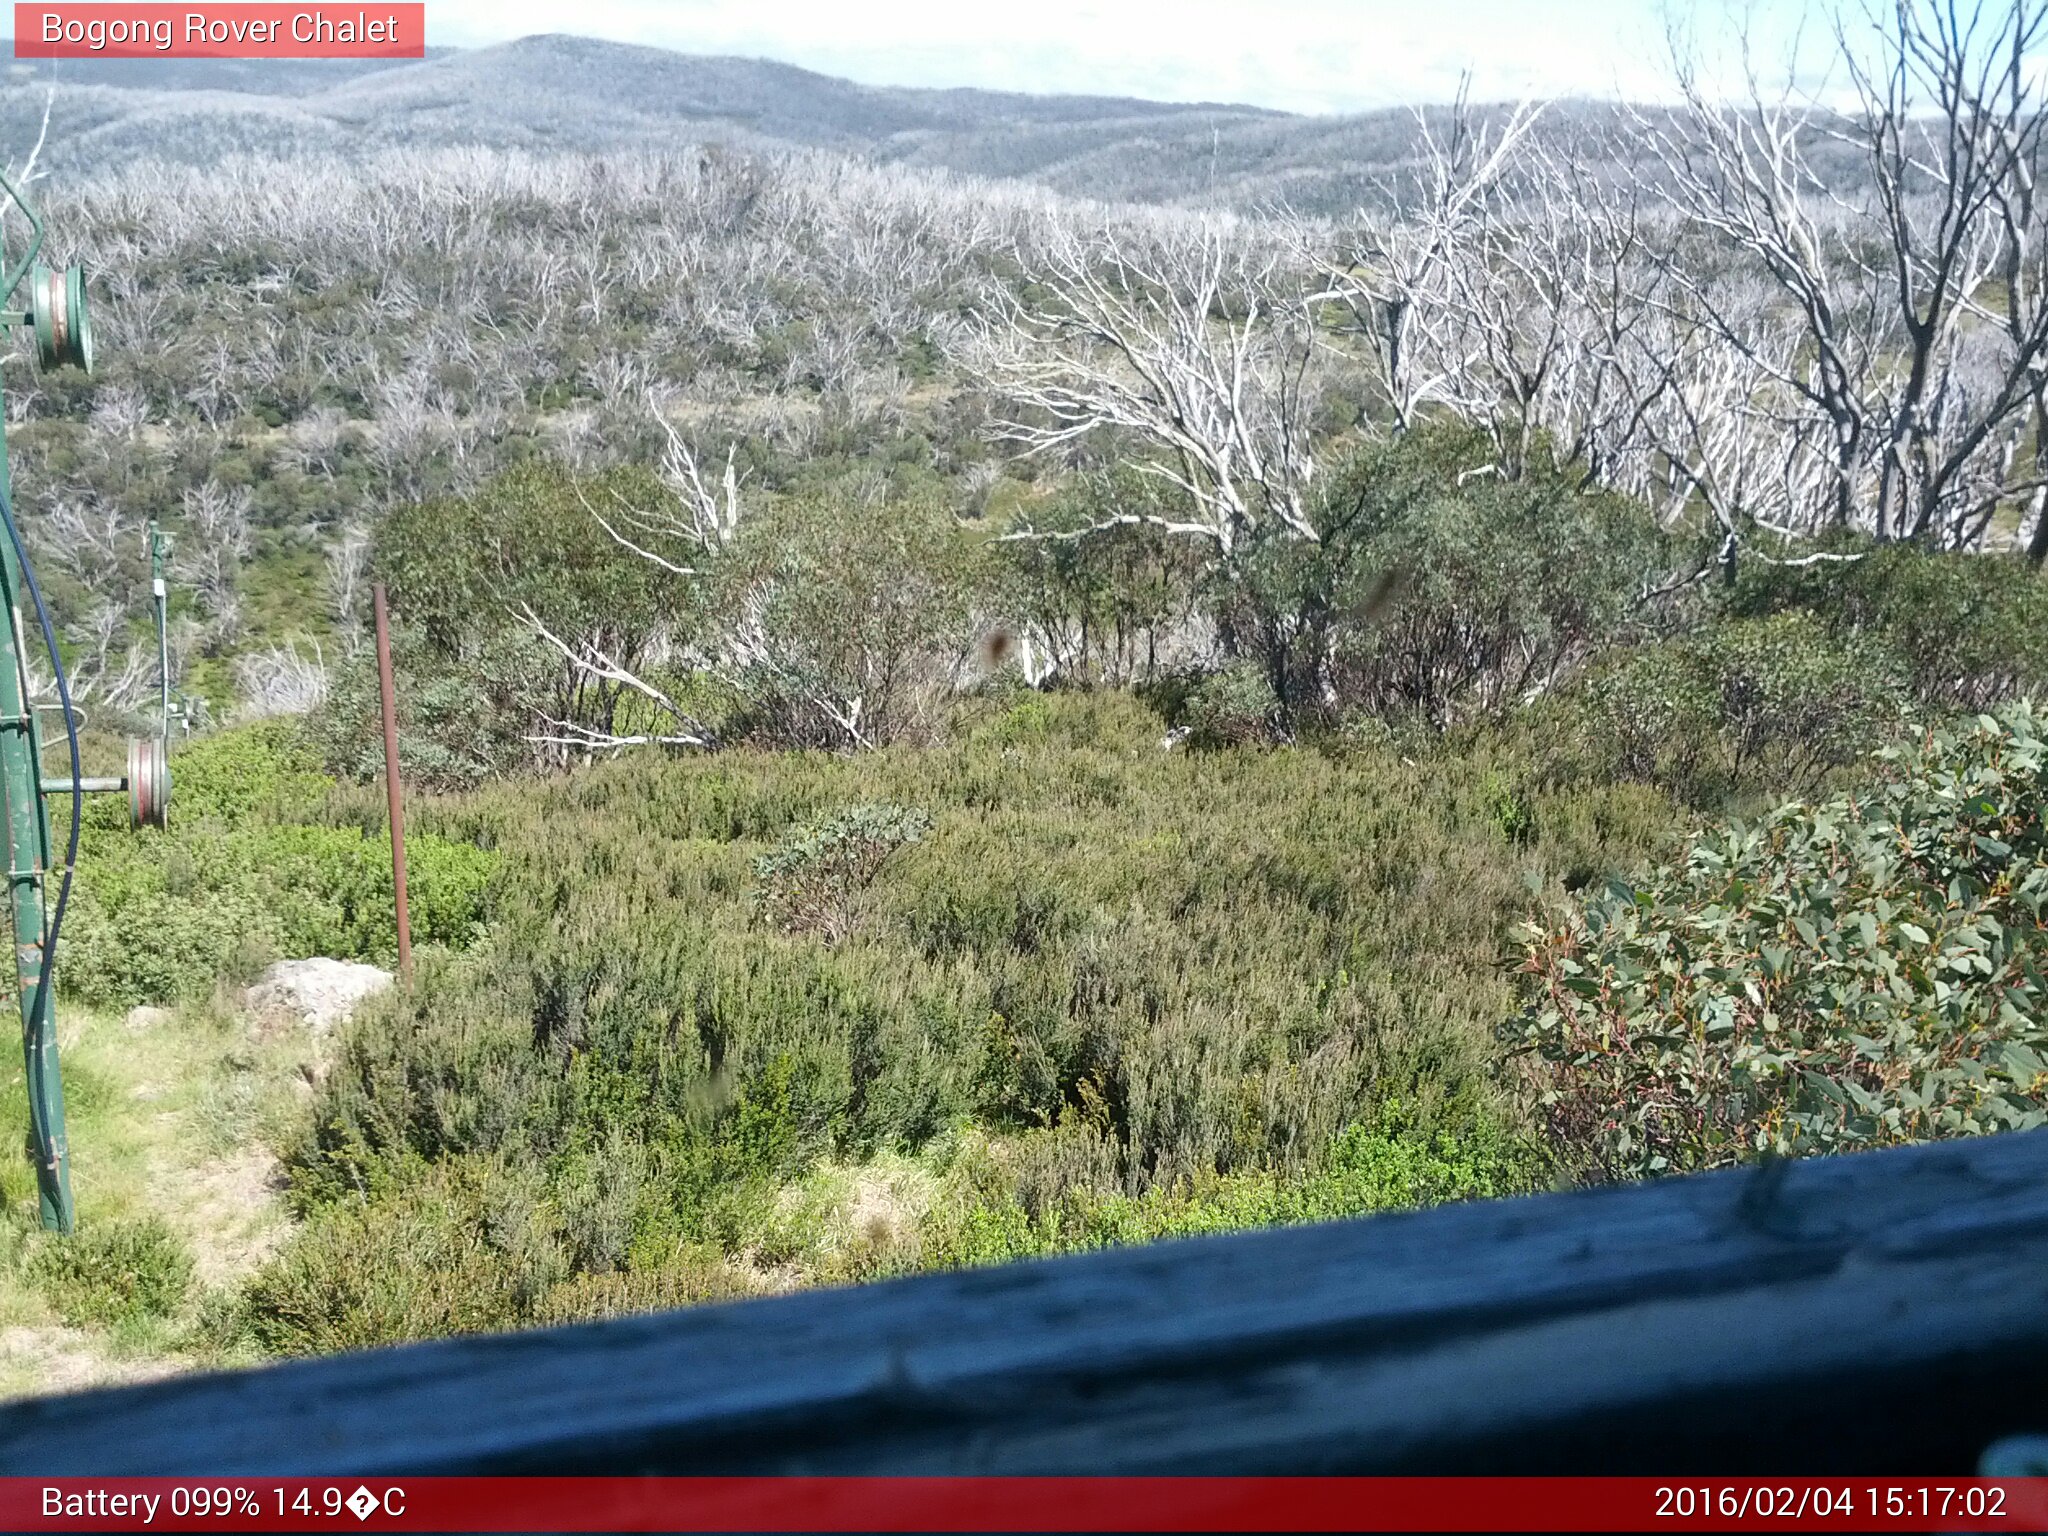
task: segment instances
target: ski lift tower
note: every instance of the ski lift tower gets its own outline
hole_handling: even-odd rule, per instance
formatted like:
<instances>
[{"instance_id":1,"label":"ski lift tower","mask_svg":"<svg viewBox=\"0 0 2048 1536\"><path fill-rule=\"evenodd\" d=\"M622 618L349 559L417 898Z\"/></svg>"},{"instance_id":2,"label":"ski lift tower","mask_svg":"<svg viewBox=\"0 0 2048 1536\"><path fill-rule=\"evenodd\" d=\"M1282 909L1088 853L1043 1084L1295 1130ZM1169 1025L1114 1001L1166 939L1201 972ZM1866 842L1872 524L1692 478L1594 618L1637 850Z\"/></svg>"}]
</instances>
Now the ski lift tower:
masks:
<instances>
[{"instance_id":1,"label":"ski lift tower","mask_svg":"<svg viewBox=\"0 0 2048 1536\"><path fill-rule=\"evenodd\" d=\"M75 1226L62 1088L53 1010L54 962L76 854L83 794L126 791L133 825L163 827L167 816L168 667L165 646L165 593L159 564L154 585L164 707L156 737L130 741L126 776L88 780L81 773L77 721L52 619L40 592L13 508L7 466L4 407L0 407L0 601L0 826L4 826L8 888L41 1226L65 1234ZM45 233L40 218L12 182L0 174L0 190L25 217L29 231L26 249L0 276L0 323L30 332L39 367L91 369L93 350L83 271L74 264L59 271L39 261ZM68 774L51 780L42 776L42 738L33 695L25 620L32 617L57 691L62 733L68 748ZM68 801L61 863L55 856L48 802L52 796Z\"/></svg>"}]
</instances>

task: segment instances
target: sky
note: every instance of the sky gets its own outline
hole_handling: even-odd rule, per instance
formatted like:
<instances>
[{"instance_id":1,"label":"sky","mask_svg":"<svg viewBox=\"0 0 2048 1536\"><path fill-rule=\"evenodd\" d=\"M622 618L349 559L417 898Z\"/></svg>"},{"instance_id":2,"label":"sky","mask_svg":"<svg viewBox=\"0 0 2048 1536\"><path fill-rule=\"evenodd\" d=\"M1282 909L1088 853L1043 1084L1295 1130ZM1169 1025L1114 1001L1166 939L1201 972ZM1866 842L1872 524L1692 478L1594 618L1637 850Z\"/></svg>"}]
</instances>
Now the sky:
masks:
<instances>
[{"instance_id":1,"label":"sky","mask_svg":"<svg viewBox=\"0 0 2048 1536\"><path fill-rule=\"evenodd\" d=\"M575 0L427 0L428 40L435 45L475 46L536 33L564 31L691 52L765 57L870 84L1123 95L1173 101L1226 101L1307 113L1337 113L1447 99L1468 70L1475 100L1575 95L1653 100L1670 95L1665 40L1669 7L1724 34L1747 15L1765 50L1782 56L1799 31L1803 0L1012 0Z\"/></svg>"}]
</instances>

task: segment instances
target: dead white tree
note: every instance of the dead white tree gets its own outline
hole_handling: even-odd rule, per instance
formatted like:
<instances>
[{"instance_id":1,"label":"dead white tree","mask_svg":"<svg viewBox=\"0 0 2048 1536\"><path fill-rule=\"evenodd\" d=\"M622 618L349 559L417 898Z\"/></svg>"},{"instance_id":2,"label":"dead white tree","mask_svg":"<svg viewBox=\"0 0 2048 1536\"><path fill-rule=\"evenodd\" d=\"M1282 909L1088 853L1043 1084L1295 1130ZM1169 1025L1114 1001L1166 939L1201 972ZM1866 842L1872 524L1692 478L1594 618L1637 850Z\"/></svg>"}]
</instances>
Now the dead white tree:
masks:
<instances>
[{"instance_id":1,"label":"dead white tree","mask_svg":"<svg viewBox=\"0 0 2048 1536\"><path fill-rule=\"evenodd\" d=\"M653 723L643 730L622 732L607 724L595 724L572 715L546 717L544 729L527 734L528 743L564 758L568 755L615 754L630 746L708 747L717 744L714 732L660 684L647 680L644 665L628 666L616 658L616 649L597 636L561 637L526 603L513 610L526 627L556 654L573 678L616 694L620 689L635 695L651 707Z\"/></svg>"},{"instance_id":2,"label":"dead white tree","mask_svg":"<svg viewBox=\"0 0 2048 1536\"><path fill-rule=\"evenodd\" d=\"M327 700L329 677L323 650L317 639L310 642L310 657L294 643L269 647L237 657L233 668L240 698L238 714L243 720L309 714Z\"/></svg>"},{"instance_id":3,"label":"dead white tree","mask_svg":"<svg viewBox=\"0 0 2048 1536\"><path fill-rule=\"evenodd\" d=\"M1031 457L1068 449L1105 428L1123 433L1149 451L1138 466L1182 493L1188 515L1119 512L1101 526L1143 522L1210 542L1226 562L1261 529L1316 540L1309 497L1317 468L1310 421L1318 343L1306 278L1274 250L1217 221L1147 240L1111 226L1086 233L1062 225L1020 289L995 288L977 359L984 377L1017 411L997 425L998 436Z\"/></svg>"},{"instance_id":4,"label":"dead white tree","mask_svg":"<svg viewBox=\"0 0 2048 1536\"><path fill-rule=\"evenodd\" d=\"M55 98L55 86L46 88L41 117L36 137L19 167L8 166L8 179L19 189L24 189L47 173L37 170L37 163L46 144ZM13 218L18 212L10 200L0 217Z\"/></svg>"},{"instance_id":5,"label":"dead white tree","mask_svg":"<svg viewBox=\"0 0 2048 1536\"><path fill-rule=\"evenodd\" d=\"M645 729L624 732L571 715L551 716L527 739L539 749L557 754L615 753L629 746L707 747L715 744L715 734L696 714L650 676L651 667L672 659L675 648L662 636L560 635L527 603L513 610L520 622L557 656L568 675L571 700L587 688L610 700L629 693L643 702L651 722ZM671 421L660 398L649 395L648 407L667 437L660 475L673 496L670 504L642 507L613 492L611 505L600 507L584 497L584 508L617 544L672 577L690 580L704 574L707 560L729 547L737 536L741 514L735 447L729 447L723 471L715 486L707 481L695 453ZM606 707L607 723L615 712Z\"/></svg>"},{"instance_id":6,"label":"dead white tree","mask_svg":"<svg viewBox=\"0 0 2048 1536\"><path fill-rule=\"evenodd\" d=\"M2035 56L2048 15L2040 0L2014 0L1961 9L1931 0L1901 0L1838 22L1834 33L1852 100L1838 111L1784 86L1766 90L1743 38L1744 101L1729 106L1708 90L1694 52L1673 43L1683 108L1671 119L1640 113L1638 123L1664 171L1660 184L1681 224L1666 269L1687 313L1762 373L1767 407L1795 423L1790 436L1804 444L1824 435L1829 469L1821 505L1785 509L1787 524L1802 532L1855 525L1886 539L1923 539L1955 547L1979 541L1995 507L2043 488L2038 464L2013 474L2022 414L2040 407L2048 331L2035 186L2044 114ZM1728 264L1758 275L1774 290L1776 312L1797 321L1800 346L1774 358L1750 323L1726 306Z\"/></svg>"},{"instance_id":7,"label":"dead white tree","mask_svg":"<svg viewBox=\"0 0 2048 1536\"><path fill-rule=\"evenodd\" d=\"M670 418L661 398L649 395L648 410L667 438L659 473L673 500L651 507L636 505L614 491L608 507L599 507L584 499L585 508L615 543L677 578L699 576L704 558L728 547L737 535L740 516L739 479L735 458L737 444L729 444L721 477L714 486L706 480L695 453Z\"/></svg>"},{"instance_id":8,"label":"dead white tree","mask_svg":"<svg viewBox=\"0 0 2048 1536\"><path fill-rule=\"evenodd\" d=\"M363 522L351 522L344 526L325 554L325 575L330 614L335 628L343 636L348 655L353 655L362 645L365 631L363 601L369 569L371 540L368 527Z\"/></svg>"},{"instance_id":9,"label":"dead white tree","mask_svg":"<svg viewBox=\"0 0 2048 1536\"><path fill-rule=\"evenodd\" d=\"M97 601L81 623L66 629L75 650L68 669L68 685L76 702L104 705L117 711L133 708L156 689L156 648L133 637L128 609L116 600Z\"/></svg>"},{"instance_id":10,"label":"dead white tree","mask_svg":"<svg viewBox=\"0 0 2048 1536\"><path fill-rule=\"evenodd\" d=\"M76 494L60 493L46 508L33 531L40 559L50 560L97 599L119 600L122 584L134 581L136 551L143 542L136 520L114 500L87 493Z\"/></svg>"},{"instance_id":11,"label":"dead white tree","mask_svg":"<svg viewBox=\"0 0 2048 1536\"><path fill-rule=\"evenodd\" d=\"M1501 114L1473 108L1468 74L1448 107L1416 109L1415 164L1376 179L1376 207L1360 211L1357 231L1331 257L1313 236L1295 238L1325 281L1313 302L1341 307L1348 315L1350 332L1363 341L1395 430L1406 431L1428 404L1468 404L1475 396L1468 379L1471 339L1456 322L1470 317L1474 282L1492 231L1499 230L1504 188L1540 116L1540 106L1525 102Z\"/></svg>"},{"instance_id":12,"label":"dead white tree","mask_svg":"<svg viewBox=\"0 0 2048 1536\"><path fill-rule=\"evenodd\" d=\"M1503 473L1521 475L1541 442L1549 461L1584 478L1619 485L1637 473L1646 448L1645 423L1673 379L1673 359L1644 345L1645 328L1656 315L1663 283L1648 250L1662 234L1635 178L1613 172L1626 163L1627 147L1604 120L1580 120L1516 140L1513 160L1494 173L1493 186L1471 199L1468 223L1445 241L1439 312L1423 330L1438 337L1442 400L1486 430Z\"/></svg>"},{"instance_id":13,"label":"dead white tree","mask_svg":"<svg viewBox=\"0 0 2048 1536\"><path fill-rule=\"evenodd\" d=\"M1716 535L1716 557L1724 578L1732 579L1745 533L1756 526L1789 539L1801 537L1803 510L1822 505L1832 486L1832 458L1819 424L1796 402L1786 410L1776 382L1795 364L1802 337L1795 326L1760 301L1745 323L1746 346L1732 348L1678 307L1660 307L1631 334L1647 371L1656 370L1662 383L1641 417L1640 441L1613 483L1651 505L1666 526L1681 526L1703 514ZM1740 300L1725 298L1723 314L1738 313Z\"/></svg>"},{"instance_id":14,"label":"dead white tree","mask_svg":"<svg viewBox=\"0 0 2048 1536\"><path fill-rule=\"evenodd\" d=\"M1891 249L1886 283L1910 346L1887 397L1876 515L1879 535L1916 538L1932 533L1950 545L1974 542L1997 499L2039 488L2008 481L2026 407L2037 401L2048 364L2048 311L2033 200L2044 122L2038 55L2048 11L2038 0L1969 7L1901 0L1867 20L1864 49L1845 30L1839 34L1859 103L1847 132L1871 171L1877 221Z\"/></svg>"},{"instance_id":15,"label":"dead white tree","mask_svg":"<svg viewBox=\"0 0 2048 1536\"><path fill-rule=\"evenodd\" d=\"M246 487L230 488L210 479L185 493L182 503L188 530L177 542L177 577L193 588L211 619L209 644L216 647L230 643L242 633L240 573L252 550L250 519L252 496Z\"/></svg>"}]
</instances>

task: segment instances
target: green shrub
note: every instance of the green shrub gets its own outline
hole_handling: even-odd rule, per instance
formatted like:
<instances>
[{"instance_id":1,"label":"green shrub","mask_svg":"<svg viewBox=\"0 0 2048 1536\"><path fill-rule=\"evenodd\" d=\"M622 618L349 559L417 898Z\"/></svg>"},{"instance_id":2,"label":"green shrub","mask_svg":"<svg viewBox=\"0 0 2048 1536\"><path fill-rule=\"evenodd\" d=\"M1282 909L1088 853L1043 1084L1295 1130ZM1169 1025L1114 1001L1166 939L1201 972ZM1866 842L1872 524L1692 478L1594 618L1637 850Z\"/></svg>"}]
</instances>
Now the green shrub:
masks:
<instances>
[{"instance_id":1,"label":"green shrub","mask_svg":"<svg viewBox=\"0 0 2048 1536\"><path fill-rule=\"evenodd\" d=\"M409 787L447 792L473 787L494 776L519 771L534 763L534 749L526 737L561 668L536 635L508 626L477 639L456 661L428 646L422 627L398 622L392 637L400 764ZM306 720L305 731L326 770L344 781L368 784L382 775L384 760L379 683L374 653L365 650L334 667L326 700Z\"/></svg>"},{"instance_id":2,"label":"green shrub","mask_svg":"<svg viewBox=\"0 0 2048 1536\"><path fill-rule=\"evenodd\" d=\"M805 496L744 519L737 542L718 560L713 581L714 620L737 659L722 670L735 695L734 734L764 745L845 749L931 739L943 722L943 710L974 648L988 572L987 553L936 498L861 507L840 496Z\"/></svg>"},{"instance_id":3,"label":"green shrub","mask_svg":"<svg viewBox=\"0 0 2048 1536\"><path fill-rule=\"evenodd\" d=\"M722 1259L714 1257L693 1262L681 1258L666 1269L580 1273L556 1285L541 1298L532 1319L538 1325L564 1324L653 1311L669 1310L708 1302L740 1298L755 1293Z\"/></svg>"},{"instance_id":4,"label":"green shrub","mask_svg":"<svg viewBox=\"0 0 2048 1536\"><path fill-rule=\"evenodd\" d=\"M1287 731L1285 712L1262 668L1255 662L1243 662L1204 678L1187 697L1181 714L1192 746L1213 748L1262 744L1284 739Z\"/></svg>"},{"instance_id":5,"label":"green shrub","mask_svg":"<svg viewBox=\"0 0 2048 1536\"><path fill-rule=\"evenodd\" d=\"M207 733L175 745L169 761L172 773L171 825L175 828L210 825L237 828L263 815L316 800L326 786L316 752L293 720L264 720L232 729Z\"/></svg>"},{"instance_id":6,"label":"green shrub","mask_svg":"<svg viewBox=\"0 0 2048 1536\"><path fill-rule=\"evenodd\" d=\"M1034 693L1026 692L1011 700L999 715L979 725L974 732L976 739L1002 745L1019 745L1043 741L1053 730L1056 719L1053 709L1044 698Z\"/></svg>"},{"instance_id":7,"label":"green shrub","mask_svg":"<svg viewBox=\"0 0 2048 1536\"><path fill-rule=\"evenodd\" d=\"M1417 1208L1455 1200L1519 1195L1536 1186L1539 1157L1485 1116L1424 1129L1408 1106L1390 1099L1374 1114L1339 1131L1310 1170L1288 1174L1265 1171L1199 1178L1132 1196L1103 1184L1108 1164L1087 1152L1091 1137L1068 1126L1039 1136L1066 1175L1047 1181L1043 1149L1019 1158L1032 1139L999 1155L985 1154L955 1175L978 1195L956 1212L940 1212L925 1240L927 1261L942 1265L985 1264L1050 1253Z\"/></svg>"},{"instance_id":8,"label":"green shrub","mask_svg":"<svg viewBox=\"0 0 2048 1536\"><path fill-rule=\"evenodd\" d=\"M768 918L785 933L814 935L831 944L845 938L855 923L857 898L871 886L887 860L904 846L921 841L931 829L931 818L924 810L889 804L857 805L807 828L775 850L755 858L759 902Z\"/></svg>"},{"instance_id":9,"label":"green shrub","mask_svg":"<svg viewBox=\"0 0 2048 1536\"><path fill-rule=\"evenodd\" d=\"M1763 783L1783 789L1819 787L1829 772L1856 761L1898 730L1908 693L1904 670L1894 655L1867 636L1836 636L1811 614L1793 611L1762 618L1712 624L1698 634L1629 651L1595 670L1577 691L1588 712L1589 736L1606 755L1604 770L1668 785L1691 801L1709 800L1740 785Z\"/></svg>"},{"instance_id":10,"label":"green shrub","mask_svg":"<svg viewBox=\"0 0 2048 1536\"><path fill-rule=\"evenodd\" d=\"M1483 785L1492 819L1505 840L1512 844L1526 844L1535 833L1535 817L1533 807L1523 790L1505 773L1495 771L1487 776Z\"/></svg>"},{"instance_id":11,"label":"green shrub","mask_svg":"<svg viewBox=\"0 0 2048 1536\"><path fill-rule=\"evenodd\" d=\"M1187 660L1181 635L1201 612L1206 598L1201 544L1135 518L1185 519L1172 491L1161 479L1125 465L1109 472L1077 477L1028 514L1032 529L1048 537L1009 540L996 545L999 568L994 603L1004 618L1054 666L1051 679L1066 685L1143 684L1157 680L1165 670Z\"/></svg>"},{"instance_id":12,"label":"green shrub","mask_svg":"<svg viewBox=\"0 0 2048 1536\"><path fill-rule=\"evenodd\" d=\"M305 1209L403 1190L432 1164L485 1154L530 1171L593 1238L571 1269L651 1268L680 1241L742 1253L778 1189L824 1157L848 1166L893 1153L916 1158L966 1124L1029 1137L1080 1120L1092 1129L1086 1164L1131 1198L1212 1177L1294 1177L1317 1164L1340 1131L1392 1097L1412 1107L1417 1137L1433 1137L1490 1078L1495 1030L1514 998L1494 960L1527 907L1527 879L1632 865L1661 844L1675 818L1669 799L1639 785L1545 788L1488 746L1426 733L1397 750L1162 753L1157 716L1126 696L1050 694L1030 733L847 756L744 751L610 764L537 785L504 785L437 813L437 828L490 840L499 863L490 936L462 958L422 962L410 993L345 1031L306 1136L287 1159L295 1198ZM882 857L839 943L789 938L762 924L756 859L776 860L846 805L922 807L932 826L912 857ZM631 1157L638 1171L602 1192L591 1181Z\"/></svg>"},{"instance_id":13,"label":"green shrub","mask_svg":"<svg viewBox=\"0 0 2048 1536\"><path fill-rule=\"evenodd\" d=\"M82 874L66 917L57 979L65 994L102 1007L124 1007L139 1003L166 1004L205 997L217 983L243 984L285 953L284 930L277 911L255 889L212 891L201 895L138 891L111 907L102 901L94 884Z\"/></svg>"},{"instance_id":14,"label":"green shrub","mask_svg":"<svg viewBox=\"0 0 2048 1536\"><path fill-rule=\"evenodd\" d=\"M638 528L637 518L664 518L672 495L650 470L629 466L582 478L551 462L529 462L509 468L470 493L398 505L375 526L372 566L388 583L397 626L393 644L400 715L400 755L412 783L458 789L543 760L528 736L560 733L559 721L624 732L643 699L624 683L565 667L558 652L532 628L528 613L571 648L594 647L626 670L651 669L663 642L688 647L707 603L703 587L629 551L604 527ZM361 653L339 673L312 727L329 768L344 777L367 777L382 765L378 697L373 658ZM662 554L685 559L703 552L663 546Z\"/></svg>"},{"instance_id":15,"label":"green shrub","mask_svg":"<svg viewBox=\"0 0 2048 1536\"><path fill-rule=\"evenodd\" d=\"M556 1223L534 1196L531 1184L481 1160L465 1159L441 1164L404 1188L371 1200L349 1199L322 1209L244 1284L232 1327L264 1350L276 1354L327 1353L464 1333L498 1331L534 1322L540 1302L569 1272Z\"/></svg>"},{"instance_id":16,"label":"green shrub","mask_svg":"<svg viewBox=\"0 0 2048 1536\"><path fill-rule=\"evenodd\" d=\"M218 982L242 983L270 960L320 955L392 964L396 945L388 842L379 827L312 825L296 820L318 812L333 783L317 772L305 739L288 725L269 722L196 738L173 754L174 814L169 830L134 832L93 827L85 836L60 956L59 983L71 996L106 1007L204 998ZM407 842L413 936L421 943L461 947L473 942L483 922L497 859L479 847L419 830Z\"/></svg>"},{"instance_id":17,"label":"green shrub","mask_svg":"<svg viewBox=\"0 0 2048 1536\"><path fill-rule=\"evenodd\" d=\"M1559 1158L1579 1173L1600 1178L1713 1167L1763 1153L1798 1154L2048 1124L2048 740L2041 715L2023 704L1881 753L1884 775L1866 791L1815 806L1789 805L1759 822L1703 831L1680 862L1598 896L1576 915L1529 930L1523 957L1529 1001L1510 1034L1529 1059Z\"/></svg>"},{"instance_id":18,"label":"green shrub","mask_svg":"<svg viewBox=\"0 0 2048 1536\"><path fill-rule=\"evenodd\" d=\"M82 867L65 930L60 982L74 997L108 1006L188 1000L209 994L216 982L243 982L270 960L320 955L389 965L396 960L389 843L349 827L261 824L227 829L208 825L132 837L126 844L96 847ZM407 843L412 932L417 943L462 947L479 932L497 860L483 849L417 832Z\"/></svg>"},{"instance_id":19,"label":"green shrub","mask_svg":"<svg viewBox=\"0 0 2048 1536\"><path fill-rule=\"evenodd\" d=\"M1290 713L1315 717L1366 711L1395 718L1418 717L1437 727L1503 713L1533 693L1551 687L1600 650L1647 632L1639 596L1671 562L1672 551L1647 510L1626 498L1589 488L1538 452L1516 477L1503 476L1483 433L1441 423L1368 448L1331 473L1314 512L1318 541L1270 537L1246 552L1239 579L1218 586L1217 626L1235 653L1256 658Z\"/></svg>"},{"instance_id":20,"label":"green shrub","mask_svg":"<svg viewBox=\"0 0 2048 1536\"><path fill-rule=\"evenodd\" d=\"M179 1310L189 1294L194 1276L194 1260L187 1244L159 1219L90 1221L69 1237L47 1240L30 1260L30 1272L55 1310L73 1326L112 1326L145 1318L165 1318Z\"/></svg>"},{"instance_id":21,"label":"green shrub","mask_svg":"<svg viewBox=\"0 0 2048 1536\"><path fill-rule=\"evenodd\" d=\"M1835 551L1860 555L1860 559L1787 566L1750 562L1725 605L1736 616L1761 616L1798 608L1810 612L1839 638L1861 638L1885 649L1903 666L1915 699L1942 709L1977 709L2031 692L2048 691L2048 580L2019 558L1929 551L1911 545L1864 546Z\"/></svg>"}]
</instances>

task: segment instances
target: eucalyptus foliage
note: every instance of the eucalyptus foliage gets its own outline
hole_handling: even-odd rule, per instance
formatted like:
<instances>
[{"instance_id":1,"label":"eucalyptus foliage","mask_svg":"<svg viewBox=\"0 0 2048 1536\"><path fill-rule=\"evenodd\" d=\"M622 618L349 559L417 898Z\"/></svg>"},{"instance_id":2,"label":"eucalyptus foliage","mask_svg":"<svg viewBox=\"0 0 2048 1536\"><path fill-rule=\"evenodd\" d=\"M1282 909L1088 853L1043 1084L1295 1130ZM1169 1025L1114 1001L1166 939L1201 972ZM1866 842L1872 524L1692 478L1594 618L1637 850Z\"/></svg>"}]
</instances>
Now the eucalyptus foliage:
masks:
<instances>
[{"instance_id":1,"label":"eucalyptus foliage","mask_svg":"<svg viewBox=\"0 0 2048 1536\"><path fill-rule=\"evenodd\" d=\"M1582 1172L1603 1178L1718 1166L1760 1154L1791 1155L2048 1125L2048 715L2021 703L1878 753L1880 775L1867 791L1698 834L1679 861L1632 884L1614 883L1578 912L1524 932L1529 1001L1511 1031L1531 1059L1553 1145Z\"/></svg>"}]
</instances>

